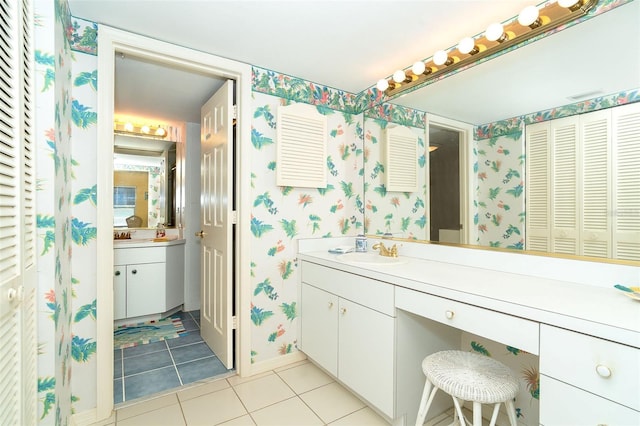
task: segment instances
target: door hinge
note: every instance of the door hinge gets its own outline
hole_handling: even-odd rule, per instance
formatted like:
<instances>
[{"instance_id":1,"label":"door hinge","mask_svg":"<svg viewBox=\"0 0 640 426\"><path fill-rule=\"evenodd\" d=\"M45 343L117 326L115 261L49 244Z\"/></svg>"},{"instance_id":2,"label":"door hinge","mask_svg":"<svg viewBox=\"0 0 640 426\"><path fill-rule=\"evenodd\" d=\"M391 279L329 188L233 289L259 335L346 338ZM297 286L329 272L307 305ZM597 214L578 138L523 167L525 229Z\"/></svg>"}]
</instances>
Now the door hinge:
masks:
<instances>
[{"instance_id":1,"label":"door hinge","mask_svg":"<svg viewBox=\"0 0 640 426\"><path fill-rule=\"evenodd\" d=\"M232 118L233 120L237 120L237 105L233 105L232 112L233 116Z\"/></svg>"},{"instance_id":2,"label":"door hinge","mask_svg":"<svg viewBox=\"0 0 640 426\"><path fill-rule=\"evenodd\" d=\"M232 329L237 329L238 324L237 320L237 316L232 316Z\"/></svg>"},{"instance_id":3,"label":"door hinge","mask_svg":"<svg viewBox=\"0 0 640 426\"><path fill-rule=\"evenodd\" d=\"M236 212L235 210L231 212L231 223L233 224L237 224L238 219L237 210Z\"/></svg>"}]
</instances>

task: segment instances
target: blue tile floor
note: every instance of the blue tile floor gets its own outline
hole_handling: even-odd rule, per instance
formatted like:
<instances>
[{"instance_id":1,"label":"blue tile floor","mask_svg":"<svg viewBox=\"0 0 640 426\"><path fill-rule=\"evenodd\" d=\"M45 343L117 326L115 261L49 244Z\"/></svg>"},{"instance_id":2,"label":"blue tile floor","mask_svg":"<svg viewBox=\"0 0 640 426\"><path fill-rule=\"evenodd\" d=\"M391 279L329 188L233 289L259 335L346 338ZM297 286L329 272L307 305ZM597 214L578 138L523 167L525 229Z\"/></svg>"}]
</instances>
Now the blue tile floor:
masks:
<instances>
[{"instance_id":1,"label":"blue tile floor","mask_svg":"<svg viewBox=\"0 0 640 426\"><path fill-rule=\"evenodd\" d=\"M196 381L213 377L229 372L202 339L200 335L200 320L199 311L175 313L182 318L183 325L188 333L180 337L124 349L114 349L114 403L117 404L179 387Z\"/></svg>"}]
</instances>

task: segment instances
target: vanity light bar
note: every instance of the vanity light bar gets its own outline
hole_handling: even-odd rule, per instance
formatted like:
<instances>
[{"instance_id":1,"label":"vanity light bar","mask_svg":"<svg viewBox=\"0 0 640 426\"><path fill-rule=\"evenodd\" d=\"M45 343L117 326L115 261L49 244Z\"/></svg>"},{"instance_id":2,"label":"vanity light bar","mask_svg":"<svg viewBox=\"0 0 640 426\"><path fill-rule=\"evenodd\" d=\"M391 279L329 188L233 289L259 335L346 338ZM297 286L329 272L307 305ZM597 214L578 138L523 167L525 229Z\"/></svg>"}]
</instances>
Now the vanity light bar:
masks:
<instances>
[{"instance_id":1,"label":"vanity light bar","mask_svg":"<svg viewBox=\"0 0 640 426\"><path fill-rule=\"evenodd\" d=\"M398 70L389 78L382 79L376 84L377 89L384 92L390 98L411 88L423 85L430 80L489 56L574 20L583 16L597 4L599 0L562 0L552 2L539 9L533 5L524 9L519 16L514 18L506 24L493 24L489 26L484 34L475 39L468 37L464 39L456 46L451 48L447 51L441 50L435 53L432 58L425 61L418 61L411 68L404 71Z\"/></svg>"},{"instance_id":2,"label":"vanity light bar","mask_svg":"<svg viewBox=\"0 0 640 426\"><path fill-rule=\"evenodd\" d=\"M164 139L168 134L167 130L163 126L158 126L139 124L135 124L131 122L114 121L114 133L125 135L132 135L158 139Z\"/></svg>"}]
</instances>

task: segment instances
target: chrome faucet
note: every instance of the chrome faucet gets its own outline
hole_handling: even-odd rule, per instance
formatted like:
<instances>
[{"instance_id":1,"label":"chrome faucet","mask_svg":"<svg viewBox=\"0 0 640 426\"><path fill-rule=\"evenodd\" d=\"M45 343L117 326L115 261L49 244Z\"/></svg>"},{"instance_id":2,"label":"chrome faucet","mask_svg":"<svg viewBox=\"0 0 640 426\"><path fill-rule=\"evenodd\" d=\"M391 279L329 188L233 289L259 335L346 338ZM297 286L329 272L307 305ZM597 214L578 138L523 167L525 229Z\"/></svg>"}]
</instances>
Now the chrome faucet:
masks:
<instances>
[{"instance_id":1,"label":"chrome faucet","mask_svg":"<svg viewBox=\"0 0 640 426\"><path fill-rule=\"evenodd\" d=\"M372 246L373 251L374 250L378 250L379 248L379 254L382 256L391 257L396 258L394 257L398 257L398 250L396 244L395 244L390 248L385 247L383 243L381 242L380 242Z\"/></svg>"}]
</instances>

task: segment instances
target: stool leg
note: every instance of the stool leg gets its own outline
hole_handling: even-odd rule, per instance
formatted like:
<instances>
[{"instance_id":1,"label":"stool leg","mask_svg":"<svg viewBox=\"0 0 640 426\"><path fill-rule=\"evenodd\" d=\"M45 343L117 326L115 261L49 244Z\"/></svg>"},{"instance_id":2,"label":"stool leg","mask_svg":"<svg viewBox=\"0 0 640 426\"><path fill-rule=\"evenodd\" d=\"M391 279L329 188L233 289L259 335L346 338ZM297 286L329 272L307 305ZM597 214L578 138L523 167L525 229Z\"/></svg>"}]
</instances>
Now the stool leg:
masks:
<instances>
[{"instance_id":1,"label":"stool leg","mask_svg":"<svg viewBox=\"0 0 640 426\"><path fill-rule=\"evenodd\" d=\"M498 416L500 405L500 403L496 403L494 406L492 415L490 423L490 426L494 426Z\"/></svg>"},{"instance_id":2,"label":"stool leg","mask_svg":"<svg viewBox=\"0 0 640 426\"><path fill-rule=\"evenodd\" d=\"M432 385L428 378L425 382L425 386L423 392L420 403L415 426L423 426L426 416L434 398L438 388Z\"/></svg>"},{"instance_id":3,"label":"stool leg","mask_svg":"<svg viewBox=\"0 0 640 426\"><path fill-rule=\"evenodd\" d=\"M455 408L454 419L454 425L455 423L456 417L458 417L460 424L463 425L463 426L467 424L466 420L463 413L462 414L461 406L457 398L452 396Z\"/></svg>"},{"instance_id":4,"label":"stool leg","mask_svg":"<svg viewBox=\"0 0 640 426\"><path fill-rule=\"evenodd\" d=\"M482 426L482 404L479 402L475 402L474 400L473 405L473 426Z\"/></svg>"},{"instance_id":5,"label":"stool leg","mask_svg":"<svg viewBox=\"0 0 640 426\"><path fill-rule=\"evenodd\" d=\"M507 409L507 413L510 423L511 426L517 426L517 418L514 404L513 400L509 400L505 402L505 404Z\"/></svg>"}]
</instances>

